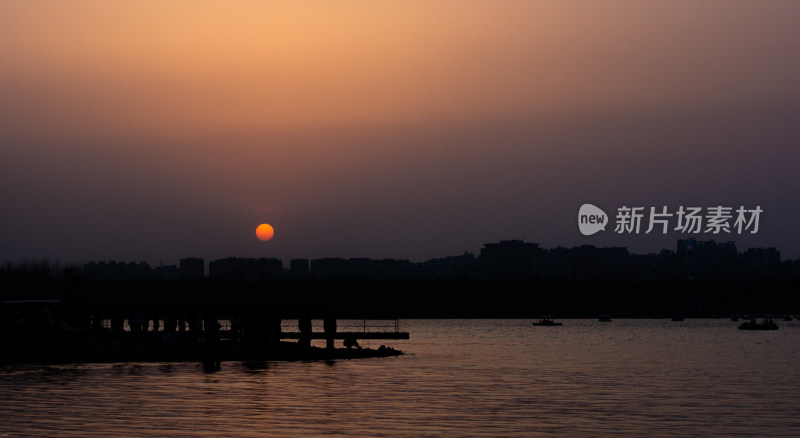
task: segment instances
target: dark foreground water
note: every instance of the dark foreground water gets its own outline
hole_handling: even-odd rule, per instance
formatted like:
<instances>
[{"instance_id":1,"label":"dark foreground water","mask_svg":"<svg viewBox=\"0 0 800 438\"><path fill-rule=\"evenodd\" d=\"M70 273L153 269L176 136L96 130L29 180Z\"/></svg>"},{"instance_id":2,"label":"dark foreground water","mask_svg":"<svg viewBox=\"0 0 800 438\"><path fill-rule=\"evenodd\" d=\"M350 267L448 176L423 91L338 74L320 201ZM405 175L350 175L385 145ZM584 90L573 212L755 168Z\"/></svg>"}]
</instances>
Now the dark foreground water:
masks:
<instances>
[{"instance_id":1,"label":"dark foreground water","mask_svg":"<svg viewBox=\"0 0 800 438\"><path fill-rule=\"evenodd\" d=\"M99 364L64 366L21 366L0 368L0 437L33 436L313 436L325 434L359 436L590 436L800 436L800 322L779 322L779 331L748 332L736 330L736 323L725 320L616 320L608 324L589 320L564 320L564 327L532 327L529 320L403 320L400 328L411 332L411 340L386 342L409 353L402 357L329 362L224 363L215 371L196 363Z\"/></svg>"}]
</instances>

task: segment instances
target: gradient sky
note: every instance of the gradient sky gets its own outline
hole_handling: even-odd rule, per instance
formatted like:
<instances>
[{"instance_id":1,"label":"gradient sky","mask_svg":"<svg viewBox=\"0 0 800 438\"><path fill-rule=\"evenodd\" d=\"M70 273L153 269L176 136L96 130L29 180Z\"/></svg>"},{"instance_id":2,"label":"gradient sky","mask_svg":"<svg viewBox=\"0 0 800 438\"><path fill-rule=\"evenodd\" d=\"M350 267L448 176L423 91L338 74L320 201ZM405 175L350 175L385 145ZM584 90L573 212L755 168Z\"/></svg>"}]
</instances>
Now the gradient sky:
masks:
<instances>
[{"instance_id":1,"label":"gradient sky","mask_svg":"<svg viewBox=\"0 0 800 438\"><path fill-rule=\"evenodd\" d=\"M0 261L46 258L69 262L108 260L176 263L179 257L392 257L418 260L478 251L483 243L520 237L544 245L622 245L641 253L674 247L679 234L621 236L608 232L585 238L577 232L576 213L582 202L591 202L613 213L619 205L762 206L761 231L753 236L721 235L718 240L736 240L740 248L775 245L786 259L800 256L798 189L800 182L800 1L782 1L366 1L138 1L134 2L5 0L0 7ZM259 242L253 232L260 222L272 223L277 233L271 242Z\"/></svg>"}]
</instances>

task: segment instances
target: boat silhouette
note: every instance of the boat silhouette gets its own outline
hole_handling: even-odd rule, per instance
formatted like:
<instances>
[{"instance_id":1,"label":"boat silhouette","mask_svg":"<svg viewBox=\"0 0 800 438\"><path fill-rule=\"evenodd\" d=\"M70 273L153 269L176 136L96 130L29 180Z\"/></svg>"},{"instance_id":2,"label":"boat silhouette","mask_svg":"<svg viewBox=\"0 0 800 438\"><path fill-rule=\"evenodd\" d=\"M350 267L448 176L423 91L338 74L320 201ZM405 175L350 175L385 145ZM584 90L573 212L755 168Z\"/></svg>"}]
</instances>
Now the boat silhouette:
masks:
<instances>
[{"instance_id":1,"label":"boat silhouette","mask_svg":"<svg viewBox=\"0 0 800 438\"><path fill-rule=\"evenodd\" d=\"M535 326L562 326L563 324L559 322L555 322L552 320L552 316L546 315L548 316L543 316L541 317L539 322L533 322L532 325Z\"/></svg>"}]
</instances>

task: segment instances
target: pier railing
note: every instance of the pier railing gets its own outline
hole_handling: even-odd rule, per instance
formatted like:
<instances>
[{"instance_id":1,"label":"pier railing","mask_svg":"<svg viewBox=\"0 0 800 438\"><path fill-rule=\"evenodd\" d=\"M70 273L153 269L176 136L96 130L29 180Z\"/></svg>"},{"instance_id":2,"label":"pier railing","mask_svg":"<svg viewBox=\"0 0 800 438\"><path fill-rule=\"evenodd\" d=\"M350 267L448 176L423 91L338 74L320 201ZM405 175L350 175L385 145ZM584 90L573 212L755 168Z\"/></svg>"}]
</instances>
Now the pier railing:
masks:
<instances>
[{"instance_id":1,"label":"pier railing","mask_svg":"<svg viewBox=\"0 0 800 438\"><path fill-rule=\"evenodd\" d=\"M370 320L364 319L360 323L356 320L346 320L342 321L338 330L343 331L356 331L359 327L363 333L370 332L392 332L396 333L400 332L400 324L399 319L384 319Z\"/></svg>"},{"instance_id":2,"label":"pier railing","mask_svg":"<svg viewBox=\"0 0 800 438\"><path fill-rule=\"evenodd\" d=\"M400 323L399 319L366 319L362 320L338 320L336 332L333 336L336 339L354 338L359 339L409 339L409 333L400 331ZM300 339L300 332L282 332L280 337L291 339ZM311 339L325 339L328 335L323 332L313 332L309 334Z\"/></svg>"}]
</instances>

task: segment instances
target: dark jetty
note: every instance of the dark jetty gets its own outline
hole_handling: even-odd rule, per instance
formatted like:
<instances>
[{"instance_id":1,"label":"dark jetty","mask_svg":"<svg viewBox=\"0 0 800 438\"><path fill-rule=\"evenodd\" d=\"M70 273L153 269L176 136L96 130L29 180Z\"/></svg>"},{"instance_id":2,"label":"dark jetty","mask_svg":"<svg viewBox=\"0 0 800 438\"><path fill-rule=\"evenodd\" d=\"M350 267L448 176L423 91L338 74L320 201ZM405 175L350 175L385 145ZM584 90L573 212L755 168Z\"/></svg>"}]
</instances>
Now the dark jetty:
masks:
<instances>
[{"instance_id":1,"label":"dark jetty","mask_svg":"<svg viewBox=\"0 0 800 438\"><path fill-rule=\"evenodd\" d=\"M743 323L739 325L738 330L778 330L778 325L774 323L772 319L768 318L761 323L757 323L754 319L748 322Z\"/></svg>"},{"instance_id":2,"label":"dark jetty","mask_svg":"<svg viewBox=\"0 0 800 438\"><path fill-rule=\"evenodd\" d=\"M64 301L52 299L28 299L0 301L0 364L40 364L197 361L202 362L328 360L396 356L403 352L384 346L376 349L360 347L357 339L409 339L409 333L399 331L399 320L390 325L368 325L366 319L358 331L338 331L336 321L330 312L324 317L325 332L313 332L311 315L306 314L298 318L299 332L282 332L280 313L265 305L253 305L249 312L238 312L223 319L223 327L213 306L208 305L206 312L153 311L138 305L127 308L120 305L104 312L91 315ZM327 348L311 346L312 339L325 339ZM367 331L373 327L385 327L387 331ZM342 340L344 348L335 348L336 340ZM284 339L297 339L297 342L285 342Z\"/></svg>"},{"instance_id":3,"label":"dark jetty","mask_svg":"<svg viewBox=\"0 0 800 438\"><path fill-rule=\"evenodd\" d=\"M403 354L400 350L383 346L379 348L324 348L301 345L295 342L280 342L267 345L222 341L210 344L201 339L178 334L169 342L165 343L163 333L150 333L133 337L128 333L116 339L110 336L94 335L81 330L46 330L9 333L6 329L0 332L0 364L57 364L80 363L149 362L173 362L186 361L209 362L238 361L296 361L349 359L396 356Z\"/></svg>"}]
</instances>

